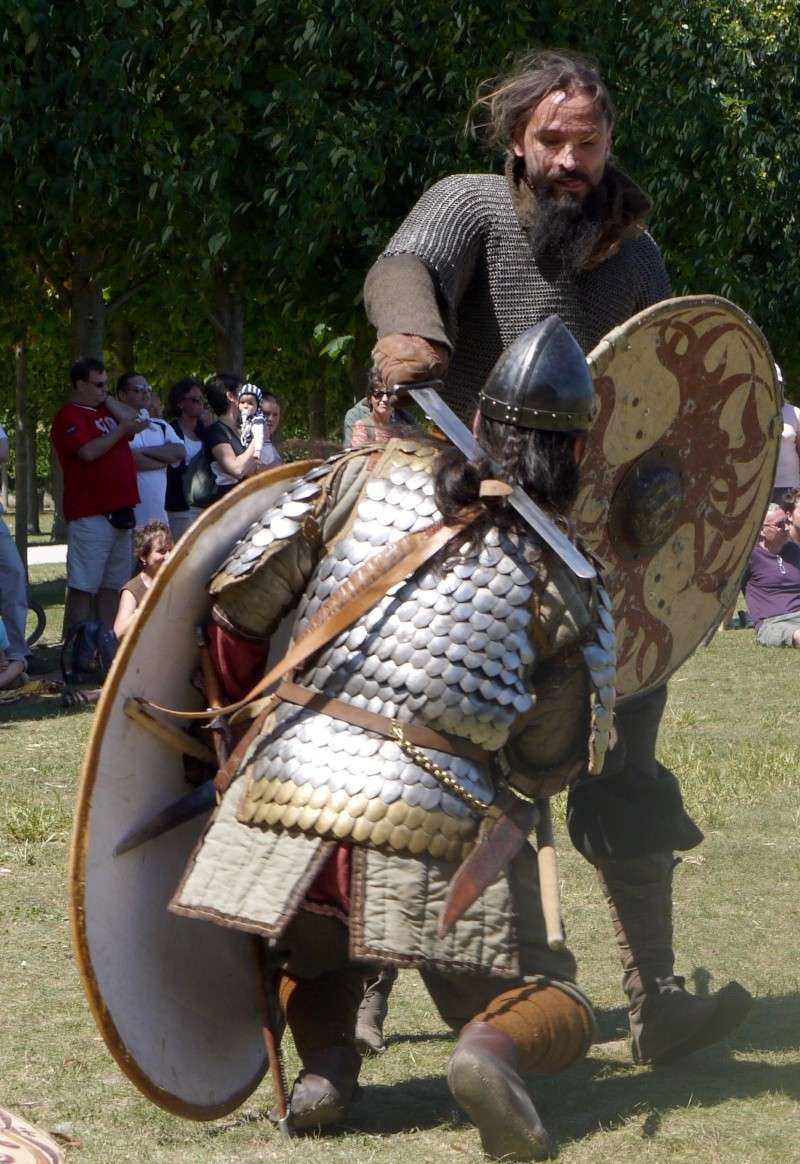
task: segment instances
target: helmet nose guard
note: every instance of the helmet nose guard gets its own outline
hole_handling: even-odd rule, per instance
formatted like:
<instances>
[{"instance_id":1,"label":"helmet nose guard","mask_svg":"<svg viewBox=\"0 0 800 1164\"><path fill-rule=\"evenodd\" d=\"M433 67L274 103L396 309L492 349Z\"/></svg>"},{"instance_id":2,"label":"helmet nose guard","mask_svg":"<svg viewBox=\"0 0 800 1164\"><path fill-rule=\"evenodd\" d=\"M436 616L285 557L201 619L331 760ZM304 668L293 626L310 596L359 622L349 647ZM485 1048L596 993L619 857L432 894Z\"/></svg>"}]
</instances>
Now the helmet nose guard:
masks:
<instances>
[{"instance_id":1,"label":"helmet nose guard","mask_svg":"<svg viewBox=\"0 0 800 1164\"><path fill-rule=\"evenodd\" d=\"M573 432L589 430L594 418L597 404L592 377L585 356L572 334L557 315L551 315L540 323L526 330L503 352L488 377L479 397L479 410L486 417L525 428Z\"/></svg>"}]
</instances>

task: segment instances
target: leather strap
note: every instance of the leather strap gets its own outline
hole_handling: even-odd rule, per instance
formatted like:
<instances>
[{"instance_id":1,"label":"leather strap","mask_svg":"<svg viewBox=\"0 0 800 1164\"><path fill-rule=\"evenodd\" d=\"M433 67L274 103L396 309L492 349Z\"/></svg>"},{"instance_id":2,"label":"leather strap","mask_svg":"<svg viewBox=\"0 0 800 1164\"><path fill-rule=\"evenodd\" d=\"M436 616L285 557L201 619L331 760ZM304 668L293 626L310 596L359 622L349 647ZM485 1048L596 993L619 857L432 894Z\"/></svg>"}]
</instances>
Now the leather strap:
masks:
<instances>
[{"instance_id":1,"label":"leather strap","mask_svg":"<svg viewBox=\"0 0 800 1164\"><path fill-rule=\"evenodd\" d=\"M310 621L303 636L294 643L287 654L240 700L224 707L199 711L182 711L143 700L149 707L181 719L206 719L213 716L230 714L246 706L345 630L362 615L370 610L396 585L404 581L466 528L478 515L478 510L466 515L461 521L448 525L439 523L405 537L362 566L345 584L339 593L335 592L319 609ZM401 552L405 546L411 546L405 554Z\"/></svg>"},{"instance_id":2,"label":"leather strap","mask_svg":"<svg viewBox=\"0 0 800 1164\"><path fill-rule=\"evenodd\" d=\"M389 738L394 738L392 727L394 721L388 717L359 708L354 705L301 686L289 681L282 681L275 693L278 699L303 707ZM431 748L458 757L475 761L482 764L488 764L491 754L484 749L468 740L443 734L429 727L403 722L402 727L405 738L418 747Z\"/></svg>"},{"instance_id":3,"label":"leather strap","mask_svg":"<svg viewBox=\"0 0 800 1164\"><path fill-rule=\"evenodd\" d=\"M252 741L257 737L267 717L277 708L279 702L274 696L254 719L250 726L240 739L223 766L219 768L214 779L214 784L219 799L229 788L238 770L239 764Z\"/></svg>"}]
</instances>

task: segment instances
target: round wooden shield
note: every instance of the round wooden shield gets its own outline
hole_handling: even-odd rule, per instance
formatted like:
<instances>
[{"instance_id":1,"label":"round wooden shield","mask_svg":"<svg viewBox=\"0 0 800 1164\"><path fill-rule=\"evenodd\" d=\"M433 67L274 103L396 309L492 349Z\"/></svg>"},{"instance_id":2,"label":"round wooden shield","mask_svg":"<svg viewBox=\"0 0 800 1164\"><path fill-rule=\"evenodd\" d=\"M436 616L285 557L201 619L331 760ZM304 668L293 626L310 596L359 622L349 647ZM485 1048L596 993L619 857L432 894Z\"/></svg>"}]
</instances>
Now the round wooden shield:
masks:
<instances>
[{"instance_id":1,"label":"round wooden shield","mask_svg":"<svg viewBox=\"0 0 800 1164\"><path fill-rule=\"evenodd\" d=\"M257 1086L266 1069L256 954L252 935L169 913L167 907L206 819L197 819L116 858L112 850L127 832L191 790L184 778L182 755L125 714L126 700L141 695L168 707L197 709L201 699L189 681L197 665L196 626L209 616L206 582L244 532L294 481L320 462L310 461L280 466L254 477L205 512L179 541L145 598L134 625L123 640L102 691L81 772L70 864L71 921L77 962L96 1023L119 1066L149 1099L175 1114L202 1120L220 1117L240 1105Z\"/></svg>"},{"instance_id":2,"label":"round wooden shield","mask_svg":"<svg viewBox=\"0 0 800 1164\"><path fill-rule=\"evenodd\" d=\"M763 334L740 308L716 296L696 296L666 300L644 311L610 333L588 356L601 404L582 466L582 488L574 511L579 535L605 566L605 580L614 601L618 647L618 689L621 696L647 691L663 683L689 656L732 607L771 494L781 429L781 398L774 361Z\"/></svg>"}]
</instances>

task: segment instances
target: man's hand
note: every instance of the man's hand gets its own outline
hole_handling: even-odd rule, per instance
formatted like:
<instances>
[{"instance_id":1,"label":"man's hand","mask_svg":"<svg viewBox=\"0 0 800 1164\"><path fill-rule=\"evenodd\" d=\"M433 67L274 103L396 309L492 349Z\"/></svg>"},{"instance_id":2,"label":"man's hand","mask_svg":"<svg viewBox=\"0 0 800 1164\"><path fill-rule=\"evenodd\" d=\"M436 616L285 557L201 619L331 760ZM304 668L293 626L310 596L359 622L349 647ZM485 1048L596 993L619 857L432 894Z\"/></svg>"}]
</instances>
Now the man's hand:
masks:
<instances>
[{"instance_id":1,"label":"man's hand","mask_svg":"<svg viewBox=\"0 0 800 1164\"><path fill-rule=\"evenodd\" d=\"M118 427L126 438L132 437L146 429L149 425L149 419L137 418L131 419L126 419L122 420L118 423Z\"/></svg>"},{"instance_id":2,"label":"man's hand","mask_svg":"<svg viewBox=\"0 0 800 1164\"><path fill-rule=\"evenodd\" d=\"M399 334L386 336L379 340L372 352L373 362L385 388L391 390L395 384L443 378L447 370L449 359L448 351L443 345L433 343L419 336Z\"/></svg>"}]
</instances>

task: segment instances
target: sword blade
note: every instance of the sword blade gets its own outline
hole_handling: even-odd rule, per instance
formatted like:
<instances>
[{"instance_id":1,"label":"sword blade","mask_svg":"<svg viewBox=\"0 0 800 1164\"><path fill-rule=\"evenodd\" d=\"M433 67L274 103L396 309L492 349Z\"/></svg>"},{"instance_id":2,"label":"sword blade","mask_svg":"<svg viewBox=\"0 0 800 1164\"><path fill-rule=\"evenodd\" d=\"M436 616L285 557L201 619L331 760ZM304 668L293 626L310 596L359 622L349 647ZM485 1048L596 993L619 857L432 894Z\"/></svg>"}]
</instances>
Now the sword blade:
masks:
<instances>
[{"instance_id":1,"label":"sword blade","mask_svg":"<svg viewBox=\"0 0 800 1164\"><path fill-rule=\"evenodd\" d=\"M538 810L534 803L510 796L506 809L488 830L481 829L477 843L451 880L445 904L438 923L438 934L442 939L484 891L511 862L526 842L536 822Z\"/></svg>"},{"instance_id":2,"label":"sword blade","mask_svg":"<svg viewBox=\"0 0 800 1164\"><path fill-rule=\"evenodd\" d=\"M558 555L577 577L590 580L596 577L596 570L581 552L557 526L519 486L514 486L507 500L527 523ZM400 385L420 406L426 414L444 433L461 452L471 459L487 459L496 472L499 468L487 455L469 429L452 411L432 385L435 382Z\"/></svg>"},{"instance_id":3,"label":"sword blade","mask_svg":"<svg viewBox=\"0 0 800 1164\"><path fill-rule=\"evenodd\" d=\"M176 828L213 808L216 802L216 791L213 779L209 780L160 811L148 821L127 833L114 848L113 853L115 857L127 852Z\"/></svg>"}]
</instances>

